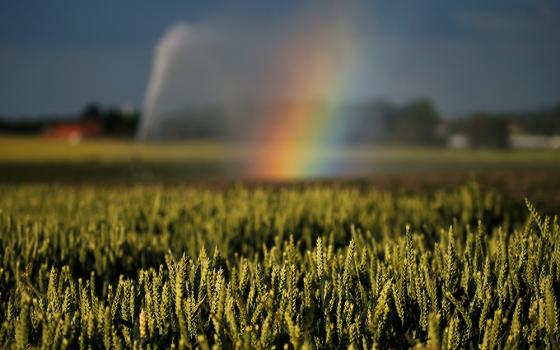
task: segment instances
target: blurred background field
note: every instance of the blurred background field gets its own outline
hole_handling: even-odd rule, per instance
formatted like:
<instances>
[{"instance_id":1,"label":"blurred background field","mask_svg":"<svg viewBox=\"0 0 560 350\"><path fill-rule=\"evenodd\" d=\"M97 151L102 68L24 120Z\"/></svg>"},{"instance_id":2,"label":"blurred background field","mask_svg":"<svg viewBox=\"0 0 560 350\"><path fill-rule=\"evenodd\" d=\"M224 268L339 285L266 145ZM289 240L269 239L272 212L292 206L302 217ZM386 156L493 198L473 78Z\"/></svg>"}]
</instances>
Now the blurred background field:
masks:
<instances>
[{"instance_id":1,"label":"blurred background field","mask_svg":"<svg viewBox=\"0 0 560 350\"><path fill-rule=\"evenodd\" d=\"M332 150L330 155L348 168L345 176L344 169L335 176L289 179L267 179L247 177L244 171L258 151L247 147L210 141L179 141L160 143L139 143L133 140L121 139L84 140L74 143L63 140L35 137L0 137L0 183L15 185L30 183L81 185L187 185L222 187L237 183L252 185L303 185L311 183L356 184L400 192L427 192L443 188L449 188L471 181L477 181L482 188L496 188L517 201L526 197L549 208L556 208L560 203L560 163L558 150L470 149L460 150L432 147L389 147L373 146Z\"/></svg>"},{"instance_id":2,"label":"blurred background field","mask_svg":"<svg viewBox=\"0 0 560 350\"><path fill-rule=\"evenodd\" d=\"M240 162L248 161L258 154L260 150L233 144L228 144L210 140L204 141L170 141L161 143L141 143L134 140L121 139L84 140L74 143L64 140L35 137L5 137L0 137L0 163L46 163L50 162L71 163L88 162L111 163L136 161L149 162L169 162L173 163L208 162L222 163L227 161ZM537 169L560 169L560 154L558 150L517 150L488 148L456 150L447 148L403 146L358 146L322 151L342 161L369 163L368 171L390 172L388 165L393 164L404 170L418 168L422 163L426 171L433 167L450 170L467 166L474 170L487 168L494 169L528 168Z\"/></svg>"},{"instance_id":3,"label":"blurred background field","mask_svg":"<svg viewBox=\"0 0 560 350\"><path fill-rule=\"evenodd\" d=\"M135 167L129 175L133 176L132 172L155 165L159 167L187 168L195 165L206 166L217 171L205 174L203 179L230 180L243 177L242 168L259 156L259 150L236 144L228 144L211 141L178 141L159 143L140 143L133 140L119 139L86 140L74 143L63 140L33 137L0 137L0 166L14 168L13 174L23 179L33 180L36 175L39 180L41 173L25 173L26 168L35 167L56 172L56 168L81 167L101 168L108 167ZM426 174L438 172L459 173L474 175L484 172L560 172L560 159L558 150L465 149L461 150L431 147L381 146L362 146L321 150L342 165L341 173L316 179L331 179L338 175L349 178L365 178L376 175L404 175L414 173ZM159 181L164 183L170 180L201 180L200 174L184 171L173 178L159 177ZM88 174L77 175L73 180L79 182L87 178ZM5 171L0 176L0 181L7 181L11 180ZM57 177L45 178L45 180L57 181ZM72 180L71 176L62 178L66 180ZM264 180L257 177L249 180ZM109 180L113 174L106 174Z\"/></svg>"},{"instance_id":4,"label":"blurred background field","mask_svg":"<svg viewBox=\"0 0 560 350\"><path fill-rule=\"evenodd\" d=\"M311 183L357 184L395 191L427 192L475 181L484 188L495 188L518 201L525 197L557 210L560 199L560 138L559 67L560 9L557 5L497 3L491 6L478 1L462 5L427 3L424 9L358 0L336 3L268 2L225 5L167 4L156 10L146 4L121 3L112 5L109 18L100 8L69 4L59 7L36 3L31 9L14 4L0 8L0 165L0 184L23 186L30 184L137 186L169 185L226 187L232 184L304 186ZM161 15L148 24L144 19L157 11Z\"/></svg>"}]
</instances>

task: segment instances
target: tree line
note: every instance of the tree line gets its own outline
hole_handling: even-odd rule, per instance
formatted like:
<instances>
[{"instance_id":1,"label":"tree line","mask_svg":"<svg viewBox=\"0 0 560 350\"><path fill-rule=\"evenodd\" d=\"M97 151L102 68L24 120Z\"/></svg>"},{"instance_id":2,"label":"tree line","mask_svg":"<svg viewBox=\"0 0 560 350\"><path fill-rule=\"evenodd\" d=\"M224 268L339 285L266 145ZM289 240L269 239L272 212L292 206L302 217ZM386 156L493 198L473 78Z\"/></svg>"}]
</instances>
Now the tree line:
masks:
<instances>
[{"instance_id":1,"label":"tree line","mask_svg":"<svg viewBox=\"0 0 560 350\"><path fill-rule=\"evenodd\" d=\"M399 104L383 100L373 100L366 102L341 104L335 111L335 117L344 119L338 124L345 128L341 142L346 145L374 145L445 146L449 135L458 134L468 137L471 147L505 148L509 146L509 139L512 134L560 135L560 102L553 106L524 111L508 111L504 112L478 111L461 116L453 117L442 116L429 99L418 99ZM230 109L213 106L205 107L188 108L163 115L158 126L158 137L166 139L214 139L228 141L234 141L247 136L256 123L252 108L238 109L233 114ZM94 103L86 106L81 112L74 116L42 116L23 118L12 118L0 117L0 134L40 134L53 125L66 122L87 121L97 121L102 128L104 136L135 137L141 116L139 111L125 111L115 108L106 108Z\"/></svg>"}]
</instances>

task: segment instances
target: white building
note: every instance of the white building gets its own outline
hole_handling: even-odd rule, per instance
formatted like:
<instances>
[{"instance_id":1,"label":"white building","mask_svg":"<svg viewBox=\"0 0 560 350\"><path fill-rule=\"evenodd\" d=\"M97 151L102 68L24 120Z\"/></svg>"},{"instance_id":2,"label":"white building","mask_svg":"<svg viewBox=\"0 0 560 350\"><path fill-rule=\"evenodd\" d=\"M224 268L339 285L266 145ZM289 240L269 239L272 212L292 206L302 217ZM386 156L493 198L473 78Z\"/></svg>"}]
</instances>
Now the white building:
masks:
<instances>
[{"instance_id":1,"label":"white building","mask_svg":"<svg viewBox=\"0 0 560 350\"><path fill-rule=\"evenodd\" d=\"M466 149L470 147L471 146L469 137L463 134L450 134L447 139L447 144L448 148L455 149Z\"/></svg>"},{"instance_id":2,"label":"white building","mask_svg":"<svg viewBox=\"0 0 560 350\"><path fill-rule=\"evenodd\" d=\"M511 148L516 149L549 149L553 148L556 149L560 148L560 135L555 135L551 136L535 134L514 134L510 136L510 144Z\"/></svg>"}]
</instances>

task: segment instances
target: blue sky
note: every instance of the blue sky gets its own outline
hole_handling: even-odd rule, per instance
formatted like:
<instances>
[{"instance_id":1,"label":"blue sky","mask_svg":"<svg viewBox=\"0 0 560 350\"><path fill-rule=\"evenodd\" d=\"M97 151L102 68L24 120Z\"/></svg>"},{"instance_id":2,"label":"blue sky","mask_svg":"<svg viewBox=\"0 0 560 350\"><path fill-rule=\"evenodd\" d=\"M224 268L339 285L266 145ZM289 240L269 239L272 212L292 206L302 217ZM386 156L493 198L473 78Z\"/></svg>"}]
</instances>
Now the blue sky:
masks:
<instances>
[{"instance_id":1,"label":"blue sky","mask_svg":"<svg viewBox=\"0 0 560 350\"><path fill-rule=\"evenodd\" d=\"M459 114L478 109L505 109L526 108L555 103L560 99L560 0L525 1L509 0L481 1L387 1L364 0L352 2L356 24L367 54L358 90L354 91L355 98L387 98L398 102L417 97L430 97L443 114ZM232 26L243 23L246 30L258 30L269 23L282 23L301 11L324 11L328 1L230 1L104 1L13 1L1 0L0 5L0 115L67 113L78 111L89 102L96 101L105 105L142 104L152 65L154 45L170 26L178 22L195 23L222 22Z\"/></svg>"}]
</instances>

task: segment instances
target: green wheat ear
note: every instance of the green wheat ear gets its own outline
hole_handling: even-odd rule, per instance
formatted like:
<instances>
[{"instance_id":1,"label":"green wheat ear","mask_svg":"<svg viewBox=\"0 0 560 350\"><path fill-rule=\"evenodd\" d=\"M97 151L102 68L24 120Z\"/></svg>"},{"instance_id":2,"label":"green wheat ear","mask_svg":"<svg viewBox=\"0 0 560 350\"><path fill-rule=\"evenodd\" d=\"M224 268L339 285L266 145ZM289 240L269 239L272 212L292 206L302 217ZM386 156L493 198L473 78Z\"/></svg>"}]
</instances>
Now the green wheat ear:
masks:
<instances>
[{"instance_id":1,"label":"green wheat ear","mask_svg":"<svg viewBox=\"0 0 560 350\"><path fill-rule=\"evenodd\" d=\"M322 239L319 237L317 240L315 255L315 262L317 271L317 275L320 281L323 277L324 271L325 268L324 263L324 256Z\"/></svg>"},{"instance_id":2,"label":"green wheat ear","mask_svg":"<svg viewBox=\"0 0 560 350\"><path fill-rule=\"evenodd\" d=\"M21 310L18 321L16 322L15 331L16 349L27 349L29 345L31 329L31 325L30 306L31 301L29 295L23 294L21 297Z\"/></svg>"}]
</instances>

